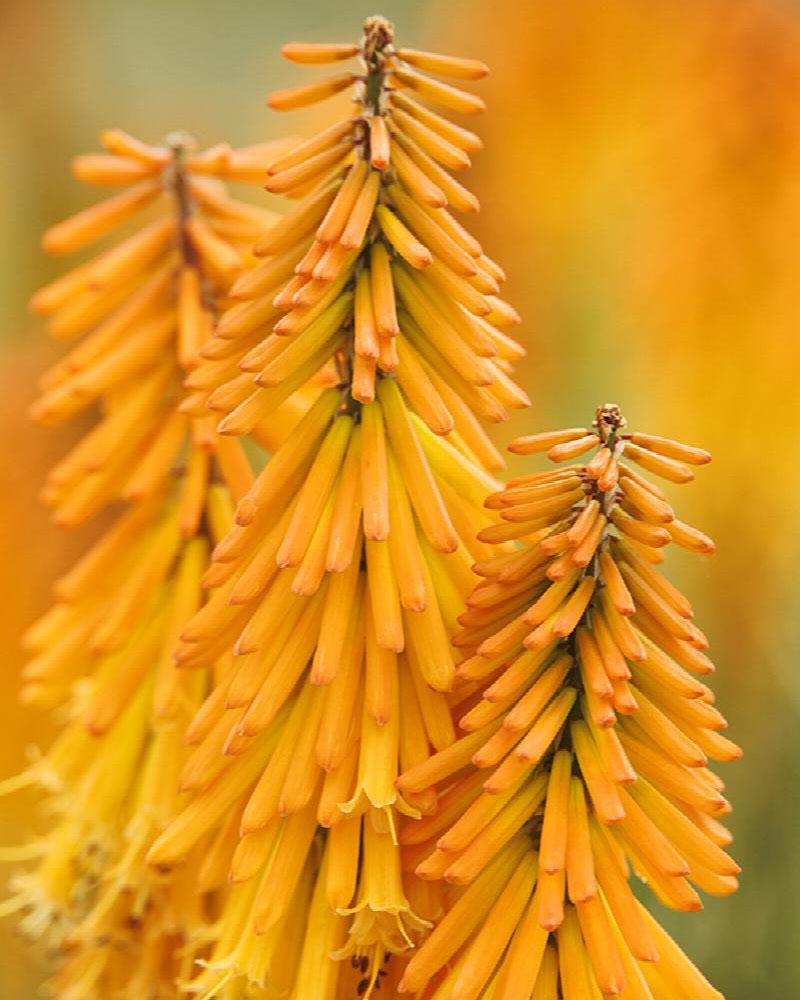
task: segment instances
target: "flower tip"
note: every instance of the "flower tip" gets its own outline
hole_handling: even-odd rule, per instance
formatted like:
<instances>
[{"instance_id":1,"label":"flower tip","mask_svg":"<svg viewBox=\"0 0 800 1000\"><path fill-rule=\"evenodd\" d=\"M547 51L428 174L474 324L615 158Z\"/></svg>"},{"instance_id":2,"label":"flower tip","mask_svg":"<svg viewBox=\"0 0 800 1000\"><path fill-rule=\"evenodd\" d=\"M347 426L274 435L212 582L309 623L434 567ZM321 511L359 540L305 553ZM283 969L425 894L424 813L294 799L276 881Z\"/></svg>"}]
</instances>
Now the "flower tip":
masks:
<instances>
[{"instance_id":1,"label":"flower tip","mask_svg":"<svg viewBox=\"0 0 800 1000\"><path fill-rule=\"evenodd\" d=\"M43 235L40 241L40 246L43 252L50 254L56 254L63 252L60 245L57 235L48 230Z\"/></svg>"},{"instance_id":2,"label":"flower tip","mask_svg":"<svg viewBox=\"0 0 800 1000\"><path fill-rule=\"evenodd\" d=\"M29 299L28 307L31 312L37 315L46 315L48 311L47 305L45 300L41 293L37 292Z\"/></svg>"},{"instance_id":3,"label":"flower tip","mask_svg":"<svg viewBox=\"0 0 800 1000\"><path fill-rule=\"evenodd\" d=\"M527 392L518 386L518 395L516 408L521 409L529 407L532 405L531 399Z\"/></svg>"},{"instance_id":4,"label":"flower tip","mask_svg":"<svg viewBox=\"0 0 800 1000\"><path fill-rule=\"evenodd\" d=\"M29 419L38 425L42 426L46 425L48 416L46 407L41 402L37 402L28 408L28 413Z\"/></svg>"},{"instance_id":5,"label":"flower tip","mask_svg":"<svg viewBox=\"0 0 800 1000\"><path fill-rule=\"evenodd\" d=\"M236 524L241 527L245 527L252 523L257 513L257 505L251 500L245 497L238 503L236 510L234 519Z\"/></svg>"},{"instance_id":6,"label":"flower tip","mask_svg":"<svg viewBox=\"0 0 800 1000\"><path fill-rule=\"evenodd\" d=\"M171 863L166 854L164 847L164 836L157 838L146 855L145 859L147 864L152 867L156 868L160 871L165 873L169 871L171 867Z\"/></svg>"},{"instance_id":7,"label":"flower tip","mask_svg":"<svg viewBox=\"0 0 800 1000\"><path fill-rule=\"evenodd\" d=\"M414 871L414 874L419 878L425 881L433 881L438 880L439 877L438 873L431 871L426 867L426 863L422 862Z\"/></svg>"},{"instance_id":8,"label":"flower tip","mask_svg":"<svg viewBox=\"0 0 800 1000\"><path fill-rule=\"evenodd\" d=\"M394 784L397 789L402 792L408 790L407 787L408 783L406 779L406 775L400 775L395 779Z\"/></svg>"}]
</instances>

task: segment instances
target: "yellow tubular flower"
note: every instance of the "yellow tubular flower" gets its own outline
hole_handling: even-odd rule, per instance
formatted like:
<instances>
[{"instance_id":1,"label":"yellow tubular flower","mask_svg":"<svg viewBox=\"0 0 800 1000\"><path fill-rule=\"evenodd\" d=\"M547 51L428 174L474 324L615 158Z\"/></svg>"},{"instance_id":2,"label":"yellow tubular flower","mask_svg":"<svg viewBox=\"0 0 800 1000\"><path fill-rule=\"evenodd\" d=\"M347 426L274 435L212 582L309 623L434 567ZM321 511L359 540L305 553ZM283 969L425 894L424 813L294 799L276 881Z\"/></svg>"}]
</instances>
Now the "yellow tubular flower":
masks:
<instances>
[{"instance_id":1,"label":"yellow tubular flower","mask_svg":"<svg viewBox=\"0 0 800 1000\"><path fill-rule=\"evenodd\" d=\"M232 526L233 504L251 488L254 476L240 443L219 437L207 415L186 412L184 380L190 382L232 282L252 264L244 249L277 219L275 214L230 197L223 179L253 180L286 145L281 144L234 151L223 145L198 153L191 138L177 132L156 148L117 131L102 135L107 153L76 157L74 174L86 183L121 187L122 191L51 228L44 236L44 249L60 254L86 247L126 222L130 224L122 240L35 293L32 307L47 317L52 334L81 341L46 375L33 414L43 424L54 424L97 405L97 422L49 475L44 496L62 526L79 525L111 503L128 502L115 521L55 587L56 603L25 636L30 658L23 670L23 699L44 708L61 706L67 724L49 751L24 774L3 784L5 790L37 782L47 788L56 817L41 840L3 854L37 863L13 882L14 894L1 909L20 912L24 931L49 934L65 955L52 986L60 1000L177 996L176 978L188 977L210 916L208 892L225 883L213 875L203 843L174 876L158 872L145 863L146 849L183 806L178 780L187 756L182 733L210 687L211 672L180 672L174 664L173 649L182 628L203 602L201 583L212 548ZM303 404L287 403L300 416Z\"/></svg>"},{"instance_id":2,"label":"yellow tubular flower","mask_svg":"<svg viewBox=\"0 0 800 1000\"><path fill-rule=\"evenodd\" d=\"M523 353L503 329L518 320L513 309L497 297L503 274L452 213L477 210L477 201L451 175L481 143L475 134L451 123L437 110L479 111L481 100L424 72L475 78L487 71L477 62L394 48L392 25L378 17L368 19L360 46L287 45L283 53L294 62L339 63L358 56L361 67L269 98L274 109L298 108L353 87L354 112L274 161L266 187L298 201L254 247L261 262L237 280L230 293L237 302L224 314L193 378L226 434L246 434L277 421L276 408L312 379L328 384L237 505L234 528L215 549L205 580L210 598L183 630L177 656L183 667L207 667L231 646L236 654L188 728L193 751L181 777L193 800L154 843L149 860L162 868L179 863L209 836L225 836L231 847L231 878L240 885L222 910L209 963L187 987L197 997L280 995L279 978L293 1000L319 998L315 976L301 962L285 983L295 946L318 963L332 997L370 994L379 981L398 982L402 962L392 956L409 950L440 911L439 892L404 869L397 843L397 812L413 818L436 810L436 794L397 794L396 777L456 740L449 702L458 658L450 644L464 600L476 581L470 566L500 550L474 538L475 526L493 526L498 516L481 506L502 461L480 424L501 419L528 400L509 378L510 365ZM299 939L293 912L304 906Z\"/></svg>"},{"instance_id":3,"label":"yellow tubular flower","mask_svg":"<svg viewBox=\"0 0 800 1000\"><path fill-rule=\"evenodd\" d=\"M466 657L456 670L464 685L451 701L463 735L448 747L406 770L396 784L403 795L438 797L440 810L403 826L400 836L422 878L450 883L448 912L408 963L399 992L455 1000L562 997L566 1000L621 995L642 1000L720 1000L715 990L636 899L629 884L632 873L649 885L661 903L676 910L701 908L697 890L720 896L736 890L739 867L724 849L732 839L720 820L729 810L721 782L707 762L736 760L740 749L721 733L726 724L703 677L714 669L688 601L657 568L670 541L698 553L713 553L713 541L676 517L663 491L639 470L682 484L712 456L700 449L646 434L629 434L617 405L599 407L592 429L576 428L517 439L510 450L523 454L543 452L563 468L521 476L485 501L505 522L481 531L483 540L519 539L522 546L481 560L475 570L484 578L469 597L455 641Z\"/></svg>"}]
</instances>

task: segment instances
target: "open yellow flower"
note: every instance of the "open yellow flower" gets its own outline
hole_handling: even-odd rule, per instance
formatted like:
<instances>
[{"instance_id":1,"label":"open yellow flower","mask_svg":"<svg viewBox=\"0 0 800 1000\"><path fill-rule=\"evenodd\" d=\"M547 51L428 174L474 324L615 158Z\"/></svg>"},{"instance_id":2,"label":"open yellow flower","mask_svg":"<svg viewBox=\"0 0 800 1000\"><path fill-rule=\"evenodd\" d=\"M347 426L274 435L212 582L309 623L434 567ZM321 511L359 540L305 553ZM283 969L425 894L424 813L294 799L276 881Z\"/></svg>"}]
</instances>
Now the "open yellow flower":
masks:
<instances>
[{"instance_id":1,"label":"open yellow flower","mask_svg":"<svg viewBox=\"0 0 800 1000\"><path fill-rule=\"evenodd\" d=\"M205 581L210 598L183 631L177 659L184 667L207 666L229 647L237 654L188 729L194 751L183 773L183 787L195 791L190 805L155 842L149 859L161 866L179 863L207 833L222 830L233 811L238 818L224 836L232 854L230 875L244 886L222 911L213 957L192 988L198 996L216 996L233 979L275 992L295 946L293 916L299 893L306 899L306 942L335 991L346 982L347 956L362 970L361 992L396 974L398 960L440 910L438 893L402 867L396 840L397 813L415 817L436 808L435 795L397 794L396 776L456 740L449 700L458 658L450 644L464 600L475 581L471 566L497 553L474 534L498 519L482 505L503 462L481 426L528 402L508 374L521 350L504 331L518 317L497 295L503 274L451 212L476 211L478 202L448 171L465 167L481 140L433 110L480 111L479 98L425 74L478 78L487 70L478 62L395 48L390 23L370 17L360 46L287 45L283 53L295 62L338 63L359 57L359 69L270 97L273 108L297 108L352 87L355 112L273 162L266 187L299 201L254 247L263 261L237 281L230 294L239 301L221 319L195 378L197 414L207 405L221 414L220 432L243 435L274 419L275 408L314 377L328 383L288 440L277 450L235 509L236 526L216 548ZM289 994L297 999L319 995L305 977L303 959ZM323 958L321 940L338 942Z\"/></svg>"},{"instance_id":2,"label":"open yellow flower","mask_svg":"<svg viewBox=\"0 0 800 1000\"><path fill-rule=\"evenodd\" d=\"M629 885L631 872L648 884L662 904L680 911L702 906L695 888L720 896L736 890L738 867L724 850L731 838L719 819L729 810L721 781L708 767L708 760L734 761L741 751L719 731L726 725L702 676L714 670L689 603L657 568L668 542L705 554L715 547L706 535L677 519L662 490L626 461L677 484L693 479L692 467L711 459L705 451L646 434L628 434L617 406L598 408L593 429L576 428L517 439L510 449L525 454L544 451L554 462L573 462L558 470L520 476L486 501L505 521L481 532L485 540L522 539L523 547L491 557L476 568L484 578L471 594L456 643L468 654L457 670L466 685L456 707L463 737L405 773L397 782L403 793L440 795L440 811L404 827L400 838L418 859L417 875L453 885L448 912L407 966L399 991L458 1000L614 996L667 1000L681 996L711 1000L720 997L637 900ZM572 461L593 450L585 464Z\"/></svg>"}]
</instances>

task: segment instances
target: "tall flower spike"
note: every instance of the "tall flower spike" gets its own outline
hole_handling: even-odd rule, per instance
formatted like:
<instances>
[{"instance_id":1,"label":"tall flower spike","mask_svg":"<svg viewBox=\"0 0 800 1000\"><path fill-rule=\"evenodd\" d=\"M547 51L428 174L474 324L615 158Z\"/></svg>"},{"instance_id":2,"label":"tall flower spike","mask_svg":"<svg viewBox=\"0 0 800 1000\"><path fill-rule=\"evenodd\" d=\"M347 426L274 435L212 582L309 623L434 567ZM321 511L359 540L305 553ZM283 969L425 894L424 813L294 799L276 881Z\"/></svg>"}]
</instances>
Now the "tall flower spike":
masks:
<instances>
[{"instance_id":1,"label":"tall flower spike","mask_svg":"<svg viewBox=\"0 0 800 1000\"><path fill-rule=\"evenodd\" d=\"M189 726L194 750L183 779L196 798L152 847L151 862L164 866L178 862L211 830L229 839L234 890L218 924L219 937L208 965L192 986L200 997L222 995L223 983L270 985L280 973L292 997L334 996L351 975L338 959L352 957L361 994L398 978L396 953L406 951L438 912L438 890L403 872L395 834L397 811L413 816L435 809L435 795L396 794L396 775L455 740L448 695L456 672L451 640L464 599L474 583L470 564L490 558L497 550L474 539L474 528L498 519L481 506L502 461L480 425L528 402L507 372L522 350L501 330L517 317L496 295L503 274L448 210L476 210L477 202L447 171L467 165L480 140L427 106L480 111L479 99L418 71L476 77L486 71L480 63L394 48L392 26L381 18L369 18L360 46L288 45L283 52L294 61L320 63L360 57L361 70L271 96L273 108L297 108L353 86L355 111L272 163L267 188L301 200L254 248L264 261L236 282L231 294L240 301L223 316L199 370L225 433L246 434L260 421L269 421L282 401L322 371L328 384L286 444L276 451L236 509L236 527L216 549L205 581L213 593L183 633L177 659L187 667L207 664L233 644L237 657ZM234 810L240 830L223 826Z\"/></svg>"},{"instance_id":2,"label":"tall flower spike","mask_svg":"<svg viewBox=\"0 0 800 1000\"><path fill-rule=\"evenodd\" d=\"M245 247L278 217L230 197L221 179L250 180L264 171L283 144L233 151L224 145L196 153L192 139L177 132L163 146L151 147L119 131L103 134L106 153L76 157L74 174L86 183L119 186L124 190L48 230L42 243L54 254L83 249L124 223L140 224L118 243L37 292L32 303L58 338L83 338L45 377L34 415L43 424L59 423L97 404L98 421L49 475L44 496L60 525L77 526L109 504L124 500L129 505L80 561L55 585L56 604L26 635L31 658L23 670L23 699L42 708L65 706L68 722L48 753L4 789L37 782L45 788L57 817L41 840L4 854L36 862L31 871L18 877L5 912L21 911L24 930L49 934L65 955L53 984L59 1000L176 995L175 977L187 976L203 939L206 891L216 887L200 849L181 872L167 878L145 865L146 848L181 807L177 778L187 752L181 739L188 720L207 693L209 674L177 671L171 654L179 631L202 602L200 583L211 550L232 524L233 502L249 490L254 478L239 442L219 437L210 418L184 415L182 381L193 372L231 283L246 267Z\"/></svg>"},{"instance_id":3,"label":"tall flower spike","mask_svg":"<svg viewBox=\"0 0 800 1000\"><path fill-rule=\"evenodd\" d=\"M729 811L721 780L707 767L708 760L732 761L741 751L719 731L726 726L702 677L714 670L688 601L657 568L670 541L700 554L714 551L710 538L676 518L661 489L632 466L679 484L693 479L692 467L711 460L707 452L662 438L624 431L625 421L614 404L599 408L592 429L576 428L517 439L510 450L524 454L546 452L551 461L572 463L558 470L521 476L487 499L487 507L500 511L504 524L481 531L483 541L522 540L522 547L485 559L475 568L484 579L471 594L456 643L468 655L457 670L466 687L454 706L463 736L447 749L407 770L397 783L403 794L441 796L439 811L402 828L401 841L419 862L418 875L457 887L447 913L409 963L399 991L458 1000L562 997L566 1000L618 995L645 1000L719 1000L719 995L633 895L629 882L633 872L671 909L694 910L702 905L694 886L715 896L734 892L739 868L724 850L732 838L719 819ZM584 465L573 461L593 451Z\"/></svg>"}]
</instances>

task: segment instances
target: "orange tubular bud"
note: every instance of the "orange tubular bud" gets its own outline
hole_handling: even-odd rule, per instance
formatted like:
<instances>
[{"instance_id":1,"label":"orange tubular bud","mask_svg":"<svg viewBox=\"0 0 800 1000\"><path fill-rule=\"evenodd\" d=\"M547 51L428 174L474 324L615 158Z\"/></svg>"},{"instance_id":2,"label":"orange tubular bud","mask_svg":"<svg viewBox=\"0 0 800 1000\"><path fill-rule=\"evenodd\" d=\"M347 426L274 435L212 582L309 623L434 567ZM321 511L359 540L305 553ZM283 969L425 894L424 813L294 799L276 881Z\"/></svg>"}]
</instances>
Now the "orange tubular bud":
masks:
<instances>
[{"instance_id":1,"label":"orange tubular bud","mask_svg":"<svg viewBox=\"0 0 800 1000\"><path fill-rule=\"evenodd\" d=\"M682 547L701 554L713 554L715 550L714 541L698 530L678 520L674 520L668 525L667 529L674 542Z\"/></svg>"},{"instance_id":2,"label":"orange tubular bud","mask_svg":"<svg viewBox=\"0 0 800 1000\"><path fill-rule=\"evenodd\" d=\"M370 253L370 263L371 295L377 332L382 336L395 336L399 331L397 320L395 296L388 255L385 246L381 243L374 243Z\"/></svg>"},{"instance_id":3,"label":"orange tubular bud","mask_svg":"<svg viewBox=\"0 0 800 1000\"><path fill-rule=\"evenodd\" d=\"M413 118L398 107L393 113L393 120L404 134L413 141L430 156L445 167L452 170L461 170L470 166L470 159L464 151L450 143L433 130Z\"/></svg>"},{"instance_id":4,"label":"orange tubular bud","mask_svg":"<svg viewBox=\"0 0 800 1000\"><path fill-rule=\"evenodd\" d=\"M672 458L661 456L630 442L626 444L625 455L643 468L673 482L680 483L690 482L695 475L687 465Z\"/></svg>"},{"instance_id":5,"label":"orange tubular bud","mask_svg":"<svg viewBox=\"0 0 800 1000\"><path fill-rule=\"evenodd\" d=\"M469 213L477 212L480 206L477 198L455 179L442 167L407 136L400 132L395 132L397 143L408 156L415 165L442 194L448 204L458 211Z\"/></svg>"},{"instance_id":6,"label":"orange tubular bud","mask_svg":"<svg viewBox=\"0 0 800 1000\"><path fill-rule=\"evenodd\" d=\"M271 109L282 111L293 110L308 106L331 97L350 86L354 78L352 73L342 73L324 80L291 89L276 91L269 95L267 103Z\"/></svg>"},{"instance_id":7,"label":"orange tubular bud","mask_svg":"<svg viewBox=\"0 0 800 1000\"><path fill-rule=\"evenodd\" d=\"M353 131L355 124L351 119L341 123L337 123L308 140L297 145L271 162L267 170L268 175L279 173L299 164L341 141Z\"/></svg>"},{"instance_id":8,"label":"orange tubular bud","mask_svg":"<svg viewBox=\"0 0 800 1000\"><path fill-rule=\"evenodd\" d=\"M52 227L46 232L42 240L42 247L46 252L60 254L76 251L94 242L110 230L125 221L155 199L160 194L160 186L157 180L145 180L126 191L107 200L99 203Z\"/></svg>"},{"instance_id":9,"label":"orange tubular bud","mask_svg":"<svg viewBox=\"0 0 800 1000\"><path fill-rule=\"evenodd\" d=\"M318 43L302 43L296 42L283 45L280 52L287 60L301 64L313 65L330 63L344 60L354 57L358 52L358 46L346 43L340 44Z\"/></svg>"},{"instance_id":10,"label":"orange tubular bud","mask_svg":"<svg viewBox=\"0 0 800 1000\"><path fill-rule=\"evenodd\" d=\"M625 583L623 576L610 552L606 551L599 555L599 562L603 583L607 587L613 603L619 613L628 616L632 615L635 609L634 601Z\"/></svg>"},{"instance_id":11,"label":"orange tubular bud","mask_svg":"<svg viewBox=\"0 0 800 1000\"><path fill-rule=\"evenodd\" d=\"M385 118L381 116L375 116L370 123L370 164L377 170L384 170L390 162L390 140Z\"/></svg>"},{"instance_id":12,"label":"orange tubular bud","mask_svg":"<svg viewBox=\"0 0 800 1000\"><path fill-rule=\"evenodd\" d=\"M568 819L568 810L572 757L569 751L560 750L555 756L550 774L541 836L540 863L542 869L551 874L565 869L566 863Z\"/></svg>"},{"instance_id":13,"label":"orange tubular bud","mask_svg":"<svg viewBox=\"0 0 800 1000\"><path fill-rule=\"evenodd\" d=\"M156 172L158 168L157 163L130 159L123 156L96 154L88 154L75 157L71 164L73 175L76 179L84 183L109 186L126 185L139 181Z\"/></svg>"},{"instance_id":14,"label":"orange tubular bud","mask_svg":"<svg viewBox=\"0 0 800 1000\"><path fill-rule=\"evenodd\" d=\"M588 434L575 440L571 440L555 445L548 450L547 457L554 462L559 462L574 458L584 453L597 444L597 438L592 434Z\"/></svg>"},{"instance_id":15,"label":"orange tubular bud","mask_svg":"<svg viewBox=\"0 0 800 1000\"><path fill-rule=\"evenodd\" d=\"M483 149L483 143L479 136L473 132L451 122L442 116L421 104L404 92L399 90L392 93L391 97L392 105L400 108L438 134L453 145L468 152L477 151Z\"/></svg>"},{"instance_id":16,"label":"orange tubular bud","mask_svg":"<svg viewBox=\"0 0 800 1000\"><path fill-rule=\"evenodd\" d=\"M460 113L471 114L479 113L485 110L485 103L480 97L410 70L398 68L394 72L394 76L399 83L417 92L421 97L441 106Z\"/></svg>"},{"instance_id":17,"label":"orange tubular bud","mask_svg":"<svg viewBox=\"0 0 800 1000\"><path fill-rule=\"evenodd\" d=\"M324 171L333 166L347 155L352 147L351 139L346 138L338 143L311 156L296 164L277 171L272 171L265 185L266 189L273 193L283 193L288 192L320 176Z\"/></svg>"},{"instance_id":18,"label":"orange tubular bud","mask_svg":"<svg viewBox=\"0 0 800 1000\"><path fill-rule=\"evenodd\" d=\"M680 462L686 462L693 465L702 465L710 462L712 457L710 453L704 450L679 443L669 439L640 433L631 434L631 439L634 444L657 454L662 455Z\"/></svg>"},{"instance_id":19,"label":"orange tubular bud","mask_svg":"<svg viewBox=\"0 0 800 1000\"><path fill-rule=\"evenodd\" d=\"M573 442L586 437L587 431L583 428L574 428L567 430L541 433L519 438L511 442L509 449L512 453L525 455L548 451L555 446L568 442Z\"/></svg>"},{"instance_id":20,"label":"orange tubular bud","mask_svg":"<svg viewBox=\"0 0 800 1000\"><path fill-rule=\"evenodd\" d=\"M429 249L417 240L406 226L402 223L398 217L385 206L379 205L375 212L376 218L383 232L396 251L415 268L421 269L430 265L433 259Z\"/></svg>"},{"instance_id":21,"label":"orange tubular bud","mask_svg":"<svg viewBox=\"0 0 800 1000\"><path fill-rule=\"evenodd\" d=\"M343 247L350 249L356 249L360 247L363 241L374 212L380 186L380 174L373 171L368 176L355 202L351 213L341 235L340 240Z\"/></svg>"},{"instance_id":22,"label":"orange tubular bud","mask_svg":"<svg viewBox=\"0 0 800 1000\"><path fill-rule=\"evenodd\" d=\"M488 74L489 68L479 60L448 56L409 48L399 48L397 54L400 59L427 72L467 79L481 79Z\"/></svg>"},{"instance_id":23,"label":"orange tubular bud","mask_svg":"<svg viewBox=\"0 0 800 1000\"><path fill-rule=\"evenodd\" d=\"M580 778L573 777L570 781L568 801L568 811L566 861L567 887L569 899L573 902L582 902L594 897L597 892L589 835L588 817L583 783Z\"/></svg>"},{"instance_id":24,"label":"orange tubular bud","mask_svg":"<svg viewBox=\"0 0 800 1000\"><path fill-rule=\"evenodd\" d=\"M172 151L165 147L153 147L119 129L112 129L102 132L100 138L102 143L110 153L148 164L153 164L163 167L172 160Z\"/></svg>"},{"instance_id":25,"label":"orange tubular bud","mask_svg":"<svg viewBox=\"0 0 800 1000\"><path fill-rule=\"evenodd\" d=\"M390 140L390 157L396 173L404 188L421 203L434 208L443 208L448 202L446 197L442 191L395 141Z\"/></svg>"}]
</instances>

